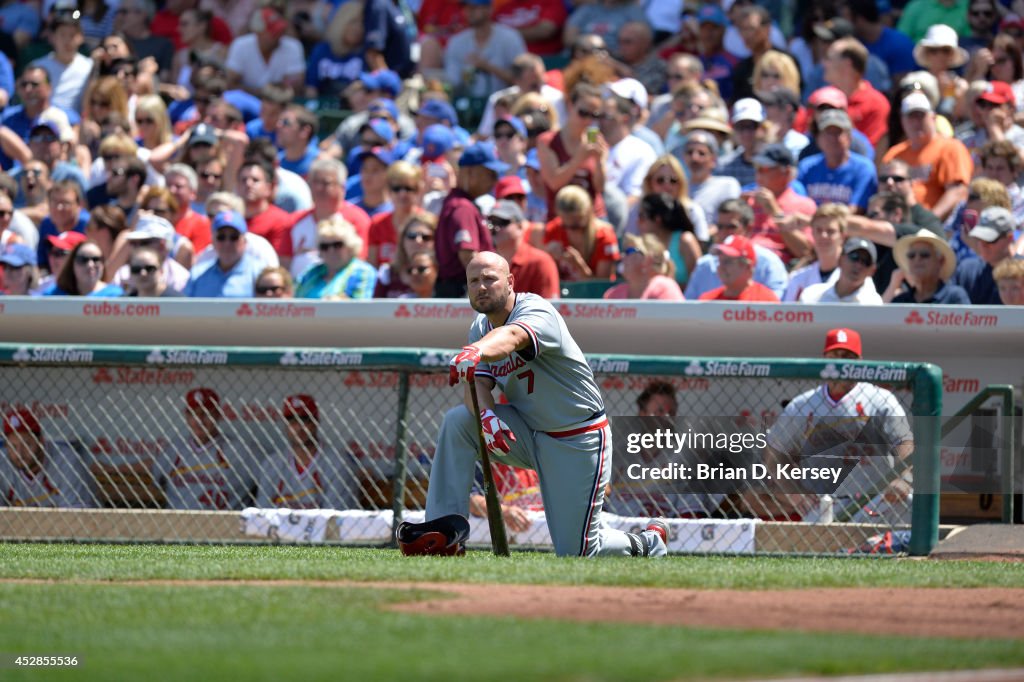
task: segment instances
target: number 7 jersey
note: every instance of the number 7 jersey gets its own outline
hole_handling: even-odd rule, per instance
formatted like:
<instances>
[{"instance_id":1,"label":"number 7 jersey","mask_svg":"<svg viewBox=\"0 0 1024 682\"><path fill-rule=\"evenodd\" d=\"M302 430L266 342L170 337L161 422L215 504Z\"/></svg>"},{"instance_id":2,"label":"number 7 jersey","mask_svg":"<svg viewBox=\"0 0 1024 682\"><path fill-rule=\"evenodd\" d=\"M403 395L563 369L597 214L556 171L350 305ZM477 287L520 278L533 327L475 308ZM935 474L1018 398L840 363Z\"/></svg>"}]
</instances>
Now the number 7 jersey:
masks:
<instances>
[{"instance_id":1,"label":"number 7 jersey","mask_svg":"<svg viewBox=\"0 0 1024 682\"><path fill-rule=\"evenodd\" d=\"M604 417L604 404L592 371L582 352L570 334L563 318L547 300L534 294L516 292L513 310L504 324L520 326L529 335L529 344L523 349L512 353L509 357L493 363L481 362L476 371L477 375L492 378L502 389L510 404L515 407L529 427L535 431L558 432L580 427ZM480 314L470 327L469 342L473 344L493 329L485 315Z\"/></svg>"}]
</instances>

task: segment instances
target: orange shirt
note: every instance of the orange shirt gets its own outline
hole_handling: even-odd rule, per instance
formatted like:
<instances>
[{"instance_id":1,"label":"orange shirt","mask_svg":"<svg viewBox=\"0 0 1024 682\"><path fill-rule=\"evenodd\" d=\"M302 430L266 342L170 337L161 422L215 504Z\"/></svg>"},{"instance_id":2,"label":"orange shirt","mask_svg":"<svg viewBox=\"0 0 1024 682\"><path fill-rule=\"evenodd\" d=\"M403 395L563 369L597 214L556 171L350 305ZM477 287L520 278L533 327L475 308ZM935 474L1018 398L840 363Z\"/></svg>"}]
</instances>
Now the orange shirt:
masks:
<instances>
[{"instance_id":1,"label":"orange shirt","mask_svg":"<svg viewBox=\"0 0 1024 682\"><path fill-rule=\"evenodd\" d=\"M906 162L910 167L910 173L913 183L913 188L917 201L929 210L933 208L951 184L960 183L966 185L970 183L973 174L974 166L969 151L960 141L936 136L920 150L914 150L906 140L892 147L884 156L883 163L896 159Z\"/></svg>"},{"instance_id":2,"label":"orange shirt","mask_svg":"<svg viewBox=\"0 0 1024 682\"><path fill-rule=\"evenodd\" d=\"M596 273L599 264L606 261L614 263L620 259L618 241L614 231L609 224L599 222L597 226L593 250L587 261L588 267ZM568 248L570 244L567 233L559 216L547 223L544 231L543 244L560 243L563 248ZM563 280L573 280L571 273L566 271L562 263L559 263L559 269ZM614 279L614 269L611 279Z\"/></svg>"},{"instance_id":3,"label":"orange shirt","mask_svg":"<svg viewBox=\"0 0 1024 682\"><path fill-rule=\"evenodd\" d=\"M211 226L210 221L207 217L188 209L183 218L176 223L175 227L175 231L179 234L189 239L193 244L195 253L198 254L211 244Z\"/></svg>"},{"instance_id":4,"label":"orange shirt","mask_svg":"<svg viewBox=\"0 0 1024 682\"><path fill-rule=\"evenodd\" d=\"M778 296L770 289L760 283L752 281L737 298L731 298L726 296L724 286L705 292L699 296L699 300L708 301L712 300L727 301L737 300L738 301L769 302L780 303Z\"/></svg>"}]
</instances>

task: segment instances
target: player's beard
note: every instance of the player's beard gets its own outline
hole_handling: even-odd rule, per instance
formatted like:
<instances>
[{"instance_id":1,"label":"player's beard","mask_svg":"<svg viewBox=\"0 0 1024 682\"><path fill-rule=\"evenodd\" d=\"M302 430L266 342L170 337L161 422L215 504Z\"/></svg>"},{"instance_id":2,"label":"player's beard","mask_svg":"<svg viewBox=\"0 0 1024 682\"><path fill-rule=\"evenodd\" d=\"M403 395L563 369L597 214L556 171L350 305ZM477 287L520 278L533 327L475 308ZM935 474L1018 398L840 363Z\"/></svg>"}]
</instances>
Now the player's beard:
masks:
<instances>
[{"instance_id":1,"label":"player's beard","mask_svg":"<svg viewBox=\"0 0 1024 682\"><path fill-rule=\"evenodd\" d=\"M476 312L487 315L505 309L510 293L507 288L501 295L495 296L488 296L483 302L479 301L477 297L472 298L470 302L472 307Z\"/></svg>"}]
</instances>

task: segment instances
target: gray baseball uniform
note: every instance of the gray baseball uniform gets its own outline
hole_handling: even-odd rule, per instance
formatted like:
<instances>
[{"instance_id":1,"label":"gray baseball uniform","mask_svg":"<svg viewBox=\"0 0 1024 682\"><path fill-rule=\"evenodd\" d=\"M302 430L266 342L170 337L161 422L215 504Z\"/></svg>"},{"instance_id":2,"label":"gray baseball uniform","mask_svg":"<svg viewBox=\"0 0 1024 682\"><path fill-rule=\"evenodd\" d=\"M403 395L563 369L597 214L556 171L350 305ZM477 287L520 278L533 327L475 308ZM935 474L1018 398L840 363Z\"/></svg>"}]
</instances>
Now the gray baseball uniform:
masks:
<instances>
[{"instance_id":1,"label":"gray baseball uniform","mask_svg":"<svg viewBox=\"0 0 1024 682\"><path fill-rule=\"evenodd\" d=\"M358 494L358 483L354 477L354 465L341 456L333 453L318 452L309 467L300 470L290 452L274 456L262 463L258 476L258 490L256 506L263 508L282 507L293 509L359 509Z\"/></svg>"},{"instance_id":2,"label":"gray baseball uniform","mask_svg":"<svg viewBox=\"0 0 1024 682\"><path fill-rule=\"evenodd\" d=\"M42 470L33 476L14 466L6 452L0 453L0 493L2 497L1 505L14 507L51 507L80 508L97 506L92 477L86 464L69 443L48 441L44 443L45 452Z\"/></svg>"},{"instance_id":3,"label":"gray baseball uniform","mask_svg":"<svg viewBox=\"0 0 1024 682\"><path fill-rule=\"evenodd\" d=\"M476 376L492 378L503 391L510 404L495 406L495 412L517 437L508 454L494 453L495 460L537 471L548 525L556 553L561 556L642 555L649 545L653 556L667 553L659 535L648 531L650 543L635 535L604 527L601 521L604 491L611 475L611 436L602 398L588 363L567 329L564 320L547 300L533 294L516 293L514 307L505 325L519 325L529 336L531 344L500 362L490 364L483 362L476 368ZM478 454L477 421L462 404L448 411L441 427L428 490L426 517L428 521L450 514L468 515L470 491ZM479 315L470 328L469 343L476 342L492 329L485 315Z\"/></svg>"},{"instance_id":4,"label":"gray baseball uniform","mask_svg":"<svg viewBox=\"0 0 1024 682\"><path fill-rule=\"evenodd\" d=\"M192 437L174 439L163 454L154 474L165 490L168 509L240 510L249 502L250 492L255 488L254 465L253 459L238 441L222 434L214 440L202 445L198 444Z\"/></svg>"}]
</instances>

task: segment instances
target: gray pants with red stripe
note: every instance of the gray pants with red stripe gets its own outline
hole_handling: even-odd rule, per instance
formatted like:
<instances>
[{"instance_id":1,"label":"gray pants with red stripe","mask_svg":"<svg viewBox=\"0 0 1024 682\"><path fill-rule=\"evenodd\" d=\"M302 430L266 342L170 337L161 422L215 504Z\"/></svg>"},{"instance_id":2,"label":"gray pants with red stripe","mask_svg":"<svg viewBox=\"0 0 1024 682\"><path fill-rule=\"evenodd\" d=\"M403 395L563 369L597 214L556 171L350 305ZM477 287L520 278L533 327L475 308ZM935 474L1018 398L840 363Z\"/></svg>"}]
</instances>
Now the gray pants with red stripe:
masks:
<instances>
[{"instance_id":1,"label":"gray pants with red stripe","mask_svg":"<svg viewBox=\"0 0 1024 682\"><path fill-rule=\"evenodd\" d=\"M495 412L517 436L509 454L491 455L496 461L537 471L549 530L556 554L560 556L654 556L667 554L667 549L658 534L648 531L632 534L602 526L601 515L605 488L610 479L612 451L610 430L608 426L569 437L557 438L530 429L512 405L496 405ZM436 453L432 464L426 507L426 521L450 514L469 515L469 500L478 454L477 422L464 405L448 410L441 427Z\"/></svg>"}]
</instances>

